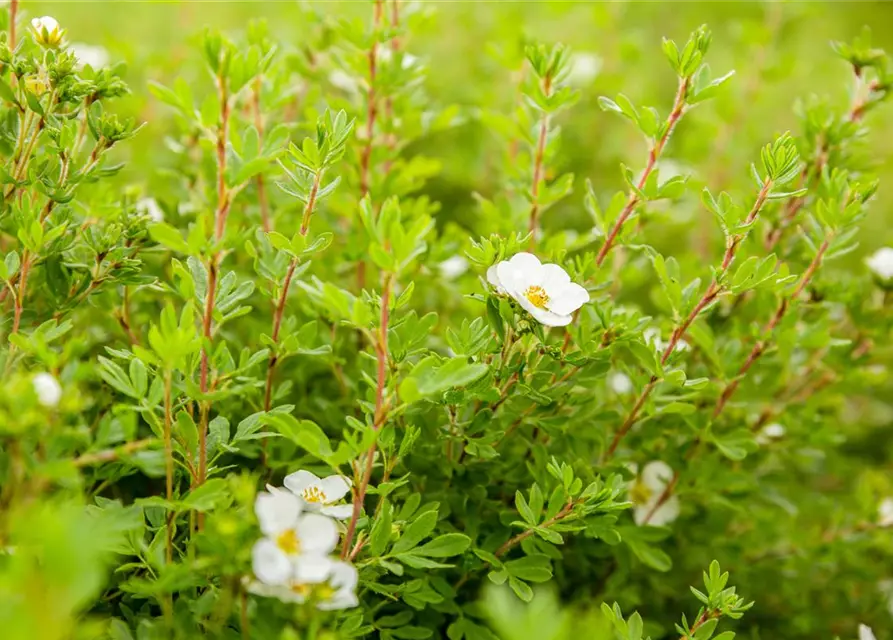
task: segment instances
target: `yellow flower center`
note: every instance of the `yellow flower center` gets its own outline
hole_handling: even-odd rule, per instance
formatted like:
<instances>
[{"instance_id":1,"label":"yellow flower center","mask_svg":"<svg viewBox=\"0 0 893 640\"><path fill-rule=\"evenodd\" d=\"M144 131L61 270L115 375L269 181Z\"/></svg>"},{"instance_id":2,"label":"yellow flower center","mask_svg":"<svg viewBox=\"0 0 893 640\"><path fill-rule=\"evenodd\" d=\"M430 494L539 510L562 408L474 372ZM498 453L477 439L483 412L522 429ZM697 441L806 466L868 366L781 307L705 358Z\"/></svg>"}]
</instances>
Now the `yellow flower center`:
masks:
<instances>
[{"instance_id":1,"label":"yellow flower center","mask_svg":"<svg viewBox=\"0 0 893 640\"><path fill-rule=\"evenodd\" d=\"M541 309L545 309L550 299L546 292L542 287L534 285L529 287L524 294L527 299L535 306Z\"/></svg>"},{"instance_id":2,"label":"yellow flower center","mask_svg":"<svg viewBox=\"0 0 893 640\"><path fill-rule=\"evenodd\" d=\"M326 495L318 486L308 486L302 492L302 496L305 501L311 503L326 503Z\"/></svg>"},{"instance_id":3,"label":"yellow flower center","mask_svg":"<svg viewBox=\"0 0 893 640\"><path fill-rule=\"evenodd\" d=\"M629 497L632 502L639 505L646 504L652 495L650 488L640 481L636 481L629 490Z\"/></svg>"},{"instance_id":4,"label":"yellow flower center","mask_svg":"<svg viewBox=\"0 0 893 640\"><path fill-rule=\"evenodd\" d=\"M316 592L317 596L322 600L328 600L332 598L337 591L332 586L327 583L323 583L317 587Z\"/></svg>"},{"instance_id":5,"label":"yellow flower center","mask_svg":"<svg viewBox=\"0 0 893 640\"><path fill-rule=\"evenodd\" d=\"M310 585L301 583L292 582L289 587L292 592L298 595L303 597L307 597L310 595L312 588Z\"/></svg>"},{"instance_id":6,"label":"yellow flower center","mask_svg":"<svg viewBox=\"0 0 893 640\"><path fill-rule=\"evenodd\" d=\"M299 553L301 545L296 533L293 529L287 529L280 534L276 539L277 546L285 553L291 555L295 555Z\"/></svg>"}]
</instances>

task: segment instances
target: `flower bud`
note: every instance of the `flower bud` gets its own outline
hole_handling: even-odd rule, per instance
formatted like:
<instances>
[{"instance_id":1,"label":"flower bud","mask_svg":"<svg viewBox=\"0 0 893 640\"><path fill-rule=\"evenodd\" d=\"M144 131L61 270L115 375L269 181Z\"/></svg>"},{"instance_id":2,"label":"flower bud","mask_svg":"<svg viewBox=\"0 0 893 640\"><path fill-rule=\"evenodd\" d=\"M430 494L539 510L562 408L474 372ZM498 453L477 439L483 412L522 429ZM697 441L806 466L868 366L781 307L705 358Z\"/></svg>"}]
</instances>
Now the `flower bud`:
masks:
<instances>
[{"instance_id":1,"label":"flower bud","mask_svg":"<svg viewBox=\"0 0 893 640\"><path fill-rule=\"evenodd\" d=\"M40 404L48 408L55 408L59 403L62 396L62 390L61 386L54 376L49 373L43 372L35 375L32 381L34 390Z\"/></svg>"},{"instance_id":2,"label":"flower bud","mask_svg":"<svg viewBox=\"0 0 893 640\"><path fill-rule=\"evenodd\" d=\"M60 27L59 23L53 18L49 16L40 17L32 19L31 24L35 34L35 38L38 44L50 48L57 48L61 43L64 35L64 31Z\"/></svg>"}]
</instances>

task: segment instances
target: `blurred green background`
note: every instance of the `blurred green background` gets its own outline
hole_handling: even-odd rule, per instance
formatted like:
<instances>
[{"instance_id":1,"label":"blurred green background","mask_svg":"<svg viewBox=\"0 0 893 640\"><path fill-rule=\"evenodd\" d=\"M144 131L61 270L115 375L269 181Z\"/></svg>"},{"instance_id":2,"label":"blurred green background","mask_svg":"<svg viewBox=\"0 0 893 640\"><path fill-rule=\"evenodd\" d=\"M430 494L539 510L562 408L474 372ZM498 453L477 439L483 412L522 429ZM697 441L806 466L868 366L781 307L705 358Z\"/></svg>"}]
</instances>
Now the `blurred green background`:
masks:
<instances>
[{"instance_id":1,"label":"blurred green background","mask_svg":"<svg viewBox=\"0 0 893 640\"><path fill-rule=\"evenodd\" d=\"M893 51L893 2L867 2L459 2L427 3L433 14L404 46L429 64L428 90L435 102L511 110L517 99L516 82L494 52L515 50L524 39L566 43L578 52L596 55L601 62L597 76L581 86L581 101L559 117L563 135L558 172L571 171L577 176L575 194L547 216L545 226L585 228L590 224L581 206L583 179L591 178L598 191L608 196L622 185L618 165L621 160L638 171L648 149L634 128L598 108L597 97L622 91L639 104L653 105L666 112L672 100L676 82L660 51L660 37L682 38L701 23L708 23L715 35L709 58L715 75L735 68L736 76L719 98L700 106L684 121L664 156L686 173L692 172L695 186L706 184L712 189L751 190L747 169L761 146L786 129L797 133L796 100L816 95L839 107L850 99L852 72L830 49L831 40L850 40L866 25L872 26L874 45ZM238 32L252 18L267 18L273 36L299 49L311 28L296 2L124 2L120 1L23 2L26 15L53 15L67 28L71 42L102 43L116 60L126 61L133 94L120 108L149 123L137 140L118 151L131 157L122 180L143 180L152 175L152 159L162 158L167 112L147 92L149 79L167 84L180 73L195 82L208 82L197 63L196 36L207 26ZM424 143L425 153L443 160L443 172L429 187L443 205L442 218L470 224L477 214L471 194L475 191L490 195L497 183L492 167L498 163L499 141L474 120ZM861 268L865 254L893 240L889 223L893 216L893 157L888 143L893 133L893 110L881 109L869 114L869 154L882 181L876 203L863 229L863 248L846 259L853 268ZM690 242L720 245L721 236L694 196L687 205L675 209L652 242L659 246L673 224L703 228L697 233L685 233ZM333 18L371 18L371 2L313 2L314 9Z\"/></svg>"},{"instance_id":2,"label":"blurred green background","mask_svg":"<svg viewBox=\"0 0 893 640\"><path fill-rule=\"evenodd\" d=\"M562 43L599 59L598 74L580 86L581 100L559 116L563 139L554 174L575 173L575 194L547 212L545 227L585 229L592 224L582 207L583 181L589 177L604 200L623 186L618 164L623 162L639 172L648 147L631 125L598 108L597 97L624 92L636 103L656 106L663 114L669 109L676 87L676 78L665 61L659 44L663 35L683 41L689 32L704 22L715 32L709 60L715 76L734 68L736 75L717 99L697 107L683 122L669 144L662 167L693 175L689 195L670 209L652 211L660 222L645 229L646 241L669 254L683 255L688 247L716 257L723 237L696 197L702 184L740 196L754 192L747 165L759 157L759 148L787 129L798 135L797 101L815 95L843 111L852 98L852 71L828 46L832 40L851 40L866 25L873 27L874 45L893 52L893 3L645 2L430 2L431 15L403 46L428 65L427 90L435 103L463 105L471 116L479 105L509 113L518 101L517 80L501 61L499 52L516 51L525 39ZM169 182L165 136L171 131L169 110L152 98L147 85L152 79L169 85L178 76L210 86L196 44L203 27L214 27L238 33L250 19L267 18L273 37L297 49L304 46L313 27L295 2L25 2L21 5L27 16L52 15L67 29L70 41L104 45L114 61L126 61L133 94L119 103L118 110L148 123L137 139L115 150L129 165L117 180L146 184L150 193ZM442 172L426 189L442 206L438 222L452 221L471 227L479 214L472 193L491 196L499 186L504 143L472 116L463 125L422 141L416 150L441 160ZM881 181L879 192L861 232L862 248L840 261L854 271L864 271L864 257L880 246L893 244L893 110L887 104L867 116L866 158ZM754 582L764 589L751 619L764 629L785 628L811 632L813 611L823 607L866 614L846 602L816 603L816 594L840 574L823 570L820 555L801 558L809 585L792 585L785 598L796 592L802 601L786 603L765 588L780 577L767 562L753 562ZM693 565L705 566L713 556L708 534L721 529L714 520L692 534L691 546L675 550ZM316 2L315 10L335 18L370 19L371 2ZM872 577L852 572L846 575L847 585L829 585L827 598L851 589L853 601L877 603L881 595L866 598ZM868 437L856 456L867 463L882 445ZM886 409L877 419L863 412L854 421L879 424L890 419ZM832 629L821 637L852 636L852 625ZM852 495L827 491L828 500L852 500ZM648 595L655 600L667 598L671 585Z\"/></svg>"}]
</instances>

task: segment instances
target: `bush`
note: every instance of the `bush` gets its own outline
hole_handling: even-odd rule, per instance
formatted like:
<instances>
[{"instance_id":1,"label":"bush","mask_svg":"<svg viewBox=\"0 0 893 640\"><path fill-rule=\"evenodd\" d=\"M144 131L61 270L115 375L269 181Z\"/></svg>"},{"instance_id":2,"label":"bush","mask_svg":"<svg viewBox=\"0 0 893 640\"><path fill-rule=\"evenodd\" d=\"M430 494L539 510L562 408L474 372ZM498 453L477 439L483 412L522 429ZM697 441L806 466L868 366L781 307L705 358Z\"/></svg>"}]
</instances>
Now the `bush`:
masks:
<instances>
[{"instance_id":1,"label":"bush","mask_svg":"<svg viewBox=\"0 0 893 640\"><path fill-rule=\"evenodd\" d=\"M432 95L438 72L410 52L430 26L432 6L374 0L371 19L337 19L303 7L304 40L279 42L261 20L232 36L208 29L172 83L153 82L150 132L165 137L143 156L125 149L147 135L131 112L126 68L95 46L71 44L67 27L50 18L24 19L12 1L0 45L2 321L0 401L0 621L8 638L352 638L482 640L544 638L850 638L890 627L889 530L893 521L893 485L886 476L893 249L865 255L857 236L884 173L869 128L893 87L893 65L866 32L819 55L842 60L826 97L803 96L787 133L765 126L759 144L735 142L739 131L762 128L748 108L728 109L736 77L707 63L724 44L706 28L644 47L642 64L664 67L662 108L640 105L632 75L621 93L598 97L600 133L580 140L561 131L570 114L597 95L601 58L557 44L525 42L489 51L511 81L512 103L453 104ZM580 146L623 158L618 179L581 180L567 170ZM727 145L754 149L748 162L731 163ZM704 116L712 130L686 127Z\"/></svg>"}]
</instances>

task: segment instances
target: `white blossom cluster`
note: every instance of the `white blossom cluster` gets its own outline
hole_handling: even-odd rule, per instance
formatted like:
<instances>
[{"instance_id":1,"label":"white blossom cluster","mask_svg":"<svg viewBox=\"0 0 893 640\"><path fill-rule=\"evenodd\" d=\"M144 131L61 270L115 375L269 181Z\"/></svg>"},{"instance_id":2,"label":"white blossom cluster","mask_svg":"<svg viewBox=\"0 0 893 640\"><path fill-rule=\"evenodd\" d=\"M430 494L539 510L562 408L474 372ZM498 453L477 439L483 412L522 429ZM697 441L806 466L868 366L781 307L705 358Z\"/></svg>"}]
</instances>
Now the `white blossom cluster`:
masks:
<instances>
[{"instance_id":1,"label":"white blossom cluster","mask_svg":"<svg viewBox=\"0 0 893 640\"><path fill-rule=\"evenodd\" d=\"M354 565L331 556L339 542L341 525L337 522L351 517L352 505L340 503L352 486L348 478L338 475L320 478L305 469L286 476L283 488L270 486L256 497L255 510L263 537L255 543L253 550L253 570L256 579L249 584L249 590L258 595L278 598L285 602L300 603L311 602L323 610L350 608L358 605L356 593L358 574Z\"/></svg>"}]
</instances>

